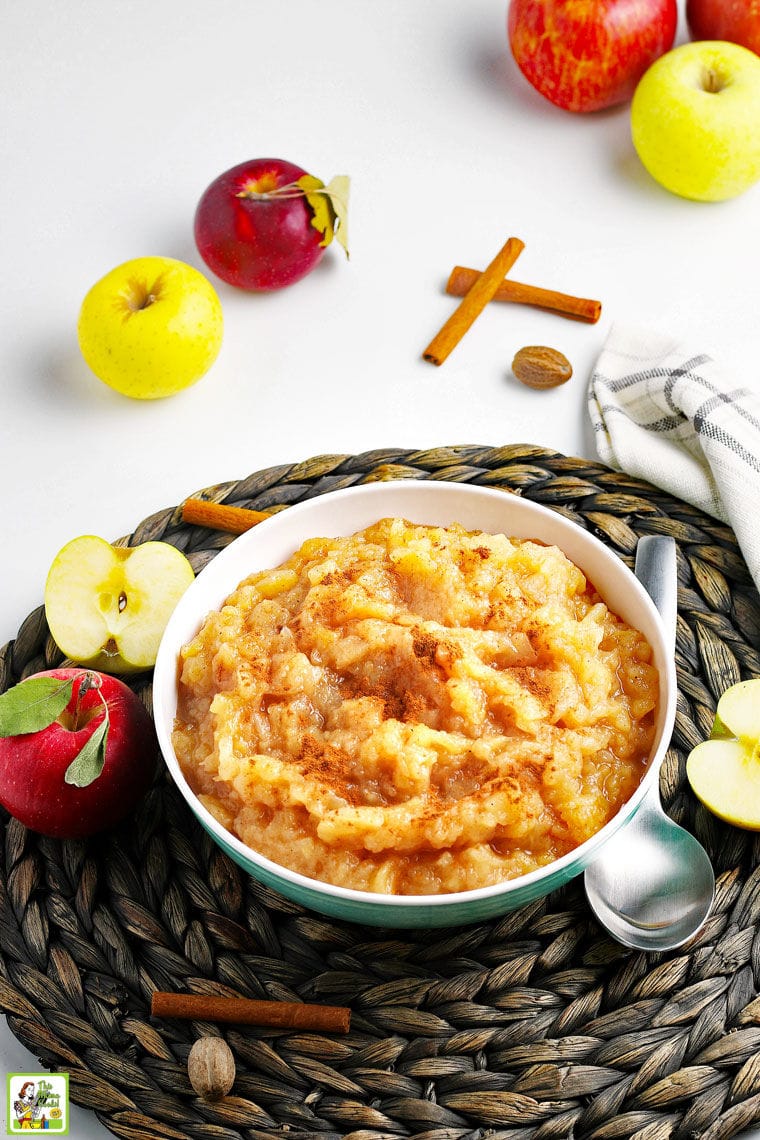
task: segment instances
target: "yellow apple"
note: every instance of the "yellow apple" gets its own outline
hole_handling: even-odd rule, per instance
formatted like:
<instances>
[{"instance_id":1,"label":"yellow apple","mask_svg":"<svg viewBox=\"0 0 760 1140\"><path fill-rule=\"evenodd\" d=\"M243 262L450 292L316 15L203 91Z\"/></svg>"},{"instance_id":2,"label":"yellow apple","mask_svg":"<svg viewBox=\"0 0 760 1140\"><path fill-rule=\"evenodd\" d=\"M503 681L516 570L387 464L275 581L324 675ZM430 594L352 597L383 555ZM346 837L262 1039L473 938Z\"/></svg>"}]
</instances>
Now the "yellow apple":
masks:
<instances>
[{"instance_id":1,"label":"yellow apple","mask_svg":"<svg viewBox=\"0 0 760 1140\"><path fill-rule=\"evenodd\" d=\"M697 797L718 817L737 826L760 831L760 678L738 683L730 687L720 698L710 739L699 744L691 752L687 761L687 777Z\"/></svg>"},{"instance_id":2,"label":"yellow apple","mask_svg":"<svg viewBox=\"0 0 760 1140\"><path fill-rule=\"evenodd\" d=\"M207 372L216 358L222 344L223 320L221 304L214 288L204 275L190 265L171 258L154 256L134 259L115 267L92 287L84 298L78 319L78 340L84 359L98 378L124 395L140 399L153 399L171 395L193 384Z\"/></svg>"},{"instance_id":3,"label":"yellow apple","mask_svg":"<svg viewBox=\"0 0 760 1140\"><path fill-rule=\"evenodd\" d=\"M661 56L645 73L637 86L631 105L631 130L633 143L641 161L652 177L673 193L693 200L720 201L740 195L760 178L760 57L742 45L721 41L700 41L684 44Z\"/></svg>"},{"instance_id":4,"label":"yellow apple","mask_svg":"<svg viewBox=\"0 0 760 1140\"><path fill-rule=\"evenodd\" d=\"M99 537L88 535L72 539L57 553L47 576L44 599L46 616L51 635L61 651L73 662L110 673L132 673L153 667L165 626L178 601L194 578L194 572L186 556L169 543L152 541L130 548L116 547Z\"/></svg>"}]
</instances>

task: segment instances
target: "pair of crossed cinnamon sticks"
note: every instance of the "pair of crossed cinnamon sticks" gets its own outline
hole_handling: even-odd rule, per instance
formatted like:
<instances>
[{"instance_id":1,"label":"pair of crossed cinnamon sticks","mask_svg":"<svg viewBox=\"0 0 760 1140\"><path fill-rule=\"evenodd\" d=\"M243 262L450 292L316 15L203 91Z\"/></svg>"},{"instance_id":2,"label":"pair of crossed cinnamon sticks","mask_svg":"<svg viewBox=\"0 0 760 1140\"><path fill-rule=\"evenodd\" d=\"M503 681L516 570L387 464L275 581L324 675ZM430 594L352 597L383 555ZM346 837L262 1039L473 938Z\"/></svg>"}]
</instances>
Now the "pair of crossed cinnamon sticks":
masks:
<instances>
[{"instance_id":1,"label":"pair of crossed cinnamon sticks","mask_svg":"<svg viewBox=\"0 0 760 1140\"><path fill-rule=\"evenodd\" d=\"M444 324L423 353L423 358L436 365L442 364L489 302L494 299L532 305L578 320L595 324L601 313L601 302L590 299L577 297L506 279L507 275L524 248L524 243L518 238L511 236L484 272L458 266L452 271L446 286L446 293L462 298L461 303Z\"/></svg>"}]
</instances>

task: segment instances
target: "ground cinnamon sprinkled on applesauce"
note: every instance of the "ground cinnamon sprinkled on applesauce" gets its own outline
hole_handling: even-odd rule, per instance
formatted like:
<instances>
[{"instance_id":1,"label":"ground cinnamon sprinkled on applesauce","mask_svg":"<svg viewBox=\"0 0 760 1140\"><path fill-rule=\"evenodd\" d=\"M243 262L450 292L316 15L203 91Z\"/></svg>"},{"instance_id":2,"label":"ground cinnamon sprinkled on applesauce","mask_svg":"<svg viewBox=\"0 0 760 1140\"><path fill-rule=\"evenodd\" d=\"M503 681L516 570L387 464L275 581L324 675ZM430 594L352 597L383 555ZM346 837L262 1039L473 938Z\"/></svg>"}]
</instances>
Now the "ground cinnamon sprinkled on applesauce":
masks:
<instances>
[{"instance_id":1,"label":"ground cinnamon sprinkled on applesauce","mask_svg":"<svg viewBox=\"0 0 760 1140\"><path fill-rule=\"evenodd\" d=\"M174 744L192 789L225 826L272 860L326 882L384 893L418 894L459 891L517 876L566 854L603 826L637 787L653 744L658 679L647 640L609 611L581 572L556 547L500 536L385 519L349 538L308 540L284 565L249 576L182 651Z\"/></svg>"}]
</instances>

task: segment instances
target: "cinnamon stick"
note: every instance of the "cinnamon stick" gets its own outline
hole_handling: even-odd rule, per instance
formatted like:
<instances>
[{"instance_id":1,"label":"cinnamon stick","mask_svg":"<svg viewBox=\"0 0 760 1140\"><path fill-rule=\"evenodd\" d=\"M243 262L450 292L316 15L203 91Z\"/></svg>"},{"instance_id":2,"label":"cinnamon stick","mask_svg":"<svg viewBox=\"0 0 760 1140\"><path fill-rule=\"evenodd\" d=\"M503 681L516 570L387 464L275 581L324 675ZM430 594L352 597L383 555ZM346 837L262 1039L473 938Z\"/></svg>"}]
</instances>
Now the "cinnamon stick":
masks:
<instances>
[{"instance_id":1,"label":"cinnamon stick","mask_svg":"<svg viewBox=\"0 0 760 1140\"><path fill-rule=\"evenodd\" d=\"M423 358L436 365L442 364L457 345L478 316L493 297L500 284L524 248L524 243L517 238L511 236L483 273L479 274L464 296L459 305L444 324L423 353Z\"/></svg>"},{"instance_id":2,"label":"cinnamon stick","mask_svg":"<svg viewBox=\"0 0 760 1140\"><path fill-rule=\"evenodd\" d=\"M271 512L242 508L207 500L191 498L182 503L182 520L187 523L224 531L235 534L242 534L270 516Z\"/></svg>"},{"instance_id":3,"label":"cinnamon stick","mask_svg":"<svg viewBox=\"0 0 760 1140\"><path fill-rule=\"evenodd\" d=\"M341 1033L349 1033L351 1010L345 1007L293 1002L270 1001L211 995L155 991L151 999L151 1016L178 1019L259 1025L269 1027Z\"/></svg>"},{"instance_id":4,"label":"cinnamon stick","mask_svg":"<svg viewBox=\"0 0 760 1140\"><path fill-rule=\"evenodd\" d=\"M602 305L600 301L571 295L556 291L526 284L507 278L498 285L492 299L530 305L587 323L596 323L601 316ZM450 275L446 287L446 294L462 298L473 285L480 275L478 270L455 265Z\"/></svg>"}]
</instances>

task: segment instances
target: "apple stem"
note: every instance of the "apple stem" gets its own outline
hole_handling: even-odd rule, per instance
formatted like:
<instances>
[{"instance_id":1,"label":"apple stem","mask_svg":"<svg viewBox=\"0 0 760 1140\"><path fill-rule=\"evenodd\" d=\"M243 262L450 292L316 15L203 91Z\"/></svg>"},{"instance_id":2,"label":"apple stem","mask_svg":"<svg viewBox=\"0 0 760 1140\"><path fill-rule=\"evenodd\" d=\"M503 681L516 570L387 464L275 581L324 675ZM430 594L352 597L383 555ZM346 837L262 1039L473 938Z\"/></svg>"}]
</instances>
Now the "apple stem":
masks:
<instances>
[{"instance_id":1,"label":"apple stem","mask_svg":"<svg viewBox=\"0 0 760 1140\"><path fill-rule=\"evenodd\" d=\"M258 191L250 189L243 190L237 193L236 197L245 199L262 201L272 198L281 198L286 199L306 196L306 192L295 183L289 183L279 187L266 191Z\"/></svg>"},{"instance_id":2,"label":"apple stem","mask_svg":"<svg viewBox=\"0 0 760 1140\"><path fill-rule=\"evenodd\" d=\"M88 671L82 678L77 690L76 703L73 720L73 726L72 731L77 732L80 727L80 722L82 699L87 692L94 689L100 691L101 685L100 678L95 674ZM100 699L107 711L107 707L102 695L99 691Z\"/></svg>"},{"instance_id":3,"label":"apple stem","mask_svg":"<svg viewBox=\"0 0 760 1140\"><path fill-rule=\"evenodd\" d=\"M152 284L143 279L131 279L124 295L124 299L127 309L134 314L148 308L160 298L162 289L162 279L160 274Z\"/></svg>"},{"instance_id":4,"label":"apple stem","mask_svg":"<svg viewBox=\"0 0 760 1140\"><path fill-rule=\"evenodd\" d=\"M708 67L703 77L703 90L707 93L718 93L723 90L725 85L722 77L718 71Z\"/></svg>"},{"instance_id":5,"label":"apple stem","mask_svg":"<svg viewBox=\"0 0 760 1140\"><path fill-rule=\"evenodd\" d=\"M83 746L64 772L64 782L80 788L86 787L99 777L105 764L107 743L110 726L109 706L101 690L101 679L98 674L87 672L81 681L77 693L77 704L74 731L78 729L79 702L82 695L92 689L97 691L103 710L103 717L88 737ZM89 717L86 723L94 717Z\"/></svg>"},{"instance_id":6,"label":"apple stem","mask_svg":"<svg viewBox=\"0 0 760 1140\"><path fill-rule=\"evenodd\" d=\"M274 198L287 199L323 194L332 200L333 192L329 186L318 186L307 190L295 183L295 181L270 190L262 191L247 189L238 192L235 196L239 198L262 201Z\"/></svg>"}]
</instances>

